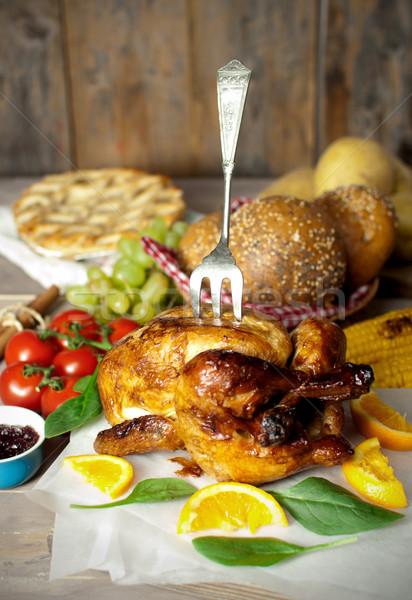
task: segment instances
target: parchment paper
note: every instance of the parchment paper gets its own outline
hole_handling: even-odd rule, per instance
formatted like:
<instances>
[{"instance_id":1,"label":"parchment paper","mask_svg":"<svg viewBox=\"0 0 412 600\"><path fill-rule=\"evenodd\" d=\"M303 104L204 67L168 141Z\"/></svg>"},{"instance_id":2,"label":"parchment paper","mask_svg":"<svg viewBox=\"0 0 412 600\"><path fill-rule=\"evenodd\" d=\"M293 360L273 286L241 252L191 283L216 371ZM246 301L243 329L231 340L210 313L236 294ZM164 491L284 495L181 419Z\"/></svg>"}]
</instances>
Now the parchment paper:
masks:
<instances>
[{"instance_id":1,"label":"parchment paper","mask_svg":"<svg viewBox=\"0 0 412 600\"><path fill-rule=\"evenodd\" d=\"M109 502L110 498L77 480L76 476L62 467L63 456L93 453L93 442L98 431L108 427L104 416L72 433L69 445L31 491L26 493L30 499L56 512L50 580L92 569L108 571L113 582L120 584L143 584L221 582L257 585L300 600L312 598L342 600L360 598L364 600L410 599L412 586L411 552L412 544L411 507L398 511L406 514L404 518L386 527L358 534L358 541L345 546L311 552L269 567L225 567L209 561L194 550L190 541L195 535L176 535L177 519L186 498L161 503L137 504L117 508L85 510L70 508L70 503L91 504ZM172 454L163 452L127 458L133 465L135 473L134 485L145 478L174 476L178 466L168 461L171 456L187 456L184 452ZM318 535L306 530L288 514L290 526L286 528L268 526L260 528L255 535L276 537L304 546L324 543L339 538ZM311 469L262 487L266 489L281 489L289 487L309 476L324 477L350 490L340 467ZM412 498L411 452L383 451L387 456L396 476L402 481L407 497ZM380 397L402 412L412 413L412 390L381 390ZM362 440L348 418L344 433L354 444ZM198 488L213 482L206 476L186 479ZM196 535L222 535L222 531L206 531ZM229 535L250 536L245 528Z\"/></svg>"}]
</instances>

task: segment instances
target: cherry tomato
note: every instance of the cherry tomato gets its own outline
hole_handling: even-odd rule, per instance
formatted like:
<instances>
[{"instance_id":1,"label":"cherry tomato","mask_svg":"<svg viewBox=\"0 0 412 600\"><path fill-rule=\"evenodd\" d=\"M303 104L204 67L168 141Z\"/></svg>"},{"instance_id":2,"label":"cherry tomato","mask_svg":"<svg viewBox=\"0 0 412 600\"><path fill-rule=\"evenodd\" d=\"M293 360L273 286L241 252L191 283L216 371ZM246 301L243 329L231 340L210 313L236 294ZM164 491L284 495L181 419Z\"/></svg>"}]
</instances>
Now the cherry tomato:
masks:
<instances>
[{"instance_id":1,"label":"cherry tomato","mask_svg":"<svg viewBox=\"0 0 412 600\"><path fill-rule=\"evenodd\" d=\"M62 376L61 378L64 383L64 387L60 390L54 390L49 386L43 387L41 398L41 412L44 418L45 418L60 406L67 400L80 395L80 392L73 391L73 388L79 378L70 376Z\"/></svg>"},{"instance_id":2,"label":"cherry tomato","mask_svg":"<svg viewBox=\"0 0 412 600\"><path fill-rule=\"evenodd\" d=\"M66 375L80 377L93 374L98 363L98 359L95 351L90 347L86 346L82 346L72 350L62 350L55 355L52 361L52 364L55 368L53 375L60 376Z\"/></svg>"},{"instance_id":3,"label":"cherry tomato","mask_svg":"<svg viewBox=\"0 0 412 600\"><path fill-rule=\"evenodd\" d=\"M50 338L42 340L37 332L29 329L27 329L16 333L11 337L6 346L4 356L5 361L7 365L17 362L37 363L44 366L50 365L54 355L60 350L55 338Z\"/></svg>"},{"instance_id":4,"label":"cherry tomato","mask_svg":"<svg viewBox=\"0 0 412 600\"><path fill-rule=\"evenodd\" d=\"M23 372L25 363L21 362L17 362L11 364L4 369L0 376L0 396L4 404L23 407L32 410L36 412L40 412L43 389L38 390L36 389L43 379L43 373L35 373L26 377Z\"/></svg>"},{"instance_id":5,"label":"cherry tomato","mask_svg":"<svg viewBox=\"0 0 412 600\"><path fill-rule=\"evenodd\" d=\"M108 338L113 345L128 333L138 328L139 324L134 320L123 317L119 317L109 322L108 326L113 330L109 335Z\"/></svg>"},{"instance_id":6,"label":"cherry tomato","mask_svg":"<svg viewBox=\"0 0 412 600\"><path fill-rule=\"evenodd\" d=\"M74 332L69 329L71 323L80 323L80 333L84 338L92 340L98 340L100 332L99 326L91 314L83 310L72 308L57 315L50 321L50 329L56 330L59 333L73 337L74 337ZM61 349L68 348L68 343L66 339L62 338L56 338Z\"/></svg>"}]
</instances>

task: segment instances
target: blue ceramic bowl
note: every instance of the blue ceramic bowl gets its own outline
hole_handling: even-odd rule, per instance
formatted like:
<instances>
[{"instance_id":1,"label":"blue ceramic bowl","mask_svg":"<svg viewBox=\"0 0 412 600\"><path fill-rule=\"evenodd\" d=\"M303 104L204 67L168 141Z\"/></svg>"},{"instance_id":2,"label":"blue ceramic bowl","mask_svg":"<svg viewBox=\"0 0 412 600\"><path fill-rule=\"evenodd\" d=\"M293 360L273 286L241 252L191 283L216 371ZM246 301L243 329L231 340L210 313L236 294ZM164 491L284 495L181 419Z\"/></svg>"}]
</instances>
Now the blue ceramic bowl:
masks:
<instances>
[{"instance_id":1,"label":"blue ceramic bowl","mask_svg":"<svg viewBox=\"0 0 412 600\"><path fill-rule=\"evenodd\" d=\"M12 406L0 405L0 425L8 425L31 426L39 435L39 440L28 450L16 456L4 459L0 459L0 489L5 489L17 486L27 481L36 473L40 466L43 458L44 432L44 419L38 414L25 408Z\"/></svg>"}]
</instances>

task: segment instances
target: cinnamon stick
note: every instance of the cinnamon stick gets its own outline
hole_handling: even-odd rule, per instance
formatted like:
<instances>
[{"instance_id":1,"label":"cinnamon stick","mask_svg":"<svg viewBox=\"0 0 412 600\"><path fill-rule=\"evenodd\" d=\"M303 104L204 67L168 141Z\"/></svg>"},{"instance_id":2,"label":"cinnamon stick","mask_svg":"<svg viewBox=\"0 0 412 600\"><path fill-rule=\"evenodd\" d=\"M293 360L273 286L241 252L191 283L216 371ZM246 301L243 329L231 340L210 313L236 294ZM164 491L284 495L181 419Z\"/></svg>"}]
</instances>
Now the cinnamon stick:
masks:
<instances>
[{"instance_id":1,"label":"cinnamon stick","mask_svg":"<svg viewBox=\"0 0 412 600\"><path fill-rule=\"evenodd\" d=\"M53 284L52 286L39 295L34 298L27 306L42 315L44 315L48 309L59 296L59 288ZM0 359L3 357L5 348L9 340L18 330L16 326L4 327L0 332ZM30 313L25 311L23 306L16 316L24 328L32 328L36 325L36 321Z\"/></svg>"}]
</instances>

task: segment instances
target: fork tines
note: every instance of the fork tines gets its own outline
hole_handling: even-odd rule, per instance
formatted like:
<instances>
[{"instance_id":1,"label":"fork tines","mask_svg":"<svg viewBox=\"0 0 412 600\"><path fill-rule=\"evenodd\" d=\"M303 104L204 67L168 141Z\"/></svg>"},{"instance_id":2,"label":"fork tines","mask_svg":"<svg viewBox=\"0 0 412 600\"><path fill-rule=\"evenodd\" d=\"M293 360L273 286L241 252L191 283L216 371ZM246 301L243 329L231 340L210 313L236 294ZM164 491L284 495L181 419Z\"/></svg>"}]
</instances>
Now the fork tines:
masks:
<instances>
[{"instance_id":1,"label":"fork tines","mask_svg":"<svg viewBox=\"0 0 412 600\"><path fill-rule=\"evenodd\" d=\"M215 318L220 318L222 313L222 303L221 298L223 280L228 279L231 285L231 290L233 313L236 320L241 321L242 317L243 274L239 268L235 263L234 258L230 255L230 262L223 262L219 258L219 263L215 262L215 258L210 255L203 260L202 264L195 268L190 277L190 298L194 317L199 319L200 315L202 285L203 279L209 279L213 314Z\"/></svg>"}]
</instances>

